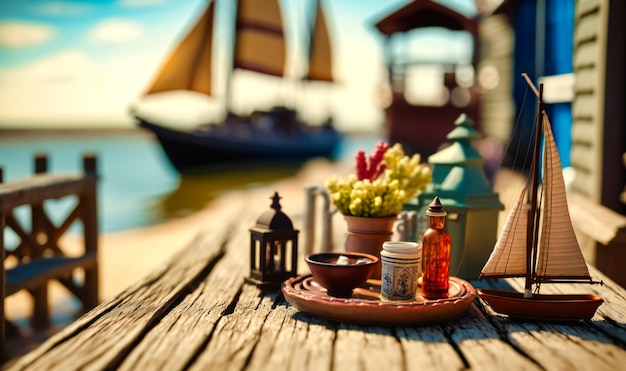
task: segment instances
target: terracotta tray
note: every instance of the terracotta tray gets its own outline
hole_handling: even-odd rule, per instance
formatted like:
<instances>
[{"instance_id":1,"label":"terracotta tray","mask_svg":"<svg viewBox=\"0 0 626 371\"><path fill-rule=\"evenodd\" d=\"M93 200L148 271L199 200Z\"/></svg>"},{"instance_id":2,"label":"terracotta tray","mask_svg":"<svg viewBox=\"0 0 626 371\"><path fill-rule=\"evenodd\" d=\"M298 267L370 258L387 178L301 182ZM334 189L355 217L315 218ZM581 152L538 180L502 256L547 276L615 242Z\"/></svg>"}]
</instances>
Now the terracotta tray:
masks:
<instances>
[{"instance_id":1,"label":"terracotta tray","mask_svg":"<svg viewBox=\"0 0 626 371\"><path fill-rule=\"evenodd\" d=\"M415 301L399 303L380 301L380 280L371 279L355 290L350 298L340 298L329 296L324 288L315 281L311 275L291 278L283 283L282 290L286 300L300 311L328 319L345 322L373 325L426 325L440 323L454 319L466 311L476 296L476 290L471 284L459 278L451 277L450 282L449 297L444 299L428 300L422 298L419 289Z\"/></svg>"}]
</instances>

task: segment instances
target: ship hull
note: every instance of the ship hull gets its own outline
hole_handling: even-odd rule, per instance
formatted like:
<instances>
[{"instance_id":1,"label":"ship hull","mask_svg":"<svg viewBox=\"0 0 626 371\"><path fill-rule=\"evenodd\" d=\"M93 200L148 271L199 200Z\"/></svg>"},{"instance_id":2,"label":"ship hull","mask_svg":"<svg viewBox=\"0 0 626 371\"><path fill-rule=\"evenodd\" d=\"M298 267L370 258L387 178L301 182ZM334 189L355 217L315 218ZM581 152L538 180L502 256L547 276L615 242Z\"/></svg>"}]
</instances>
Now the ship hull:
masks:
<instances>
[{"instance_id":1,"label":"ship hull","mask_svg":"<svg viewBox=\"0 0 626 371\"><path fill-rule=\"evenodd\" d=\"M273 131L249 131L253 129L246 126L240 126L240 130L229 128L222 130L197 130L187 131L177 130L163 126L138 118L139 126L152 132L158 140L173 167L181 173L192 172L220 165L243 162L284 163L299 163L315 157L335 158L341 139L341 135L333 129L326 129L311 133L304 133L280 134Z\"/></svg>"},{"instance_id":2,"label":"ship hull","mask_svg":"<svg viewBox=\"0 0 626 371\"><path fill-rule=\"evenodd\" d=\"M580 294L547 295L541 294L533 294L531 299L524 298L524 293L497 290L483 289L476 290L481 299L488 303L491 308L498 313L505 314L512 318L538 320L561 321L569 321L585 319L591 319L594 315L598 307L603 303L604 300L594 295Z\"/></svg>"}]
</instances>

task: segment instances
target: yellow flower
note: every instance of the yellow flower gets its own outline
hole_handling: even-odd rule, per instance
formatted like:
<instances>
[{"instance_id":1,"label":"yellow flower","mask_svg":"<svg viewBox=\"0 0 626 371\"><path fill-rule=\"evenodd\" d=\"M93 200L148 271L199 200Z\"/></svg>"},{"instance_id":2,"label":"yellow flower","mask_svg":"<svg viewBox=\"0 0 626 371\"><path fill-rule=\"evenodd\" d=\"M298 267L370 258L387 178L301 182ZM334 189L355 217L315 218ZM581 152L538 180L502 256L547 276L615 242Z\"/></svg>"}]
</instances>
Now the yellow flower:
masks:
<instances>
[{"instance_id":1,"label":"yellow flower","mask_svg":"<svg viewBox=\"0 0 626 371\"><path fill-rule=\"evenodd\" d=\"M396 215L401 211L403 206L421 190L425 189L432 179L431 171L428 166L420 163L420 154L415 154L410 157L406 156L400 144L396 143L384 153L383 161L385 165L385 170L378 178L358 180L357 175L353 173L348 175L347 179L341 179L335 176L328 179L324 184L332 196L332 200L334 204L342 214L347 215L369 217L383 217ZM365 165L357 163L357 167Z\"/></svg>"}]
</instances>

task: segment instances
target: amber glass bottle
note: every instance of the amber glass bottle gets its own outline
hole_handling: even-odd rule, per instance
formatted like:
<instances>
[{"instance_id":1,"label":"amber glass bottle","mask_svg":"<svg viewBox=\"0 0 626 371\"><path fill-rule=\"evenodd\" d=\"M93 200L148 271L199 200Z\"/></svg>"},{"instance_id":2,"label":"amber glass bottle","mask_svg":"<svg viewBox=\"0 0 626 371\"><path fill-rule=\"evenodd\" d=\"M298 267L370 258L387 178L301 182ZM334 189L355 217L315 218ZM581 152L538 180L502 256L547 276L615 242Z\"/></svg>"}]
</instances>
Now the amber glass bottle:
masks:
<instances>
[{"instance_id":1,"label":"amber glass bottle","mask_svg":"<svg viewBox=\"0 0 626 371\"><path fill-rule=\"evenodd\" d=\"M430 205L426 213L429 218L429 227L423 235L422 240L423 245L422 250L423 255L422 259L423 265L422 288L422 293L425 298L430 299L444 298L448 296L450 256L451 239L449 233L444 228L446 213L438 197L436 197Z\"/></svg>"}]
</instances>

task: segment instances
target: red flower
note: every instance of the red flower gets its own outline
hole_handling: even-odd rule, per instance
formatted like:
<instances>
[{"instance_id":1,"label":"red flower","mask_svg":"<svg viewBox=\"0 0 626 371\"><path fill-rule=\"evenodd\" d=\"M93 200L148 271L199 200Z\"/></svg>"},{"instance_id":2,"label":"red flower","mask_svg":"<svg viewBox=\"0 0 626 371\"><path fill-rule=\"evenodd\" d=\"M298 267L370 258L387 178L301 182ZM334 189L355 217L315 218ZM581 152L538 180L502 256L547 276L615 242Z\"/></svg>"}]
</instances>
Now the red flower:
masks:
<instances>
[{"instance_id":1,"label":"red flower","mask_svg":"<svg viewBox=\"0 0 626 371\"><path fill-rule=\"evenodd\" d=\"M376 145L372 153L369 157L369 162L366 158L365 152L363 150L359 150L355 156L356 162L356 175L359 180L363 180L367 179L372 181L378 178L385 170L386 166L383 160L385 152L389 149L389 144L383 141L379 141Z\"/></svg>"}]
</instances>

